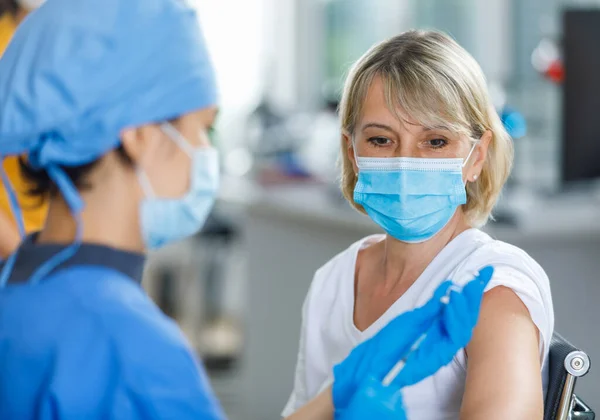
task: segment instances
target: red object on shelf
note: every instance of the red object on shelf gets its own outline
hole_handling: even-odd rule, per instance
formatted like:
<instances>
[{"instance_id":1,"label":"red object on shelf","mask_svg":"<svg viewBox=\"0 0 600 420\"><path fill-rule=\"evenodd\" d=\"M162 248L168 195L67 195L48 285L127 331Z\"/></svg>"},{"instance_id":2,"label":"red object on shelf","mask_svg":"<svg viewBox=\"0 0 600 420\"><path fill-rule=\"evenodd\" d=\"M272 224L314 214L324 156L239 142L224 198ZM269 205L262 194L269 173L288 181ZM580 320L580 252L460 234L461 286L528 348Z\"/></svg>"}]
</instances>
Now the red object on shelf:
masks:
<instances>
[{"instance_id":1,"label":"red object on shelf","mask_svg":"<svg viewBox=\"0 0 600 420\"><path fill-rule=\"evenodd\" d=\"M550 64L545 72L545 76L555 83L559 84L563 82L565 76L565 72L563 64L560 60L555 60Z\"/></svg>"}]
</instances>

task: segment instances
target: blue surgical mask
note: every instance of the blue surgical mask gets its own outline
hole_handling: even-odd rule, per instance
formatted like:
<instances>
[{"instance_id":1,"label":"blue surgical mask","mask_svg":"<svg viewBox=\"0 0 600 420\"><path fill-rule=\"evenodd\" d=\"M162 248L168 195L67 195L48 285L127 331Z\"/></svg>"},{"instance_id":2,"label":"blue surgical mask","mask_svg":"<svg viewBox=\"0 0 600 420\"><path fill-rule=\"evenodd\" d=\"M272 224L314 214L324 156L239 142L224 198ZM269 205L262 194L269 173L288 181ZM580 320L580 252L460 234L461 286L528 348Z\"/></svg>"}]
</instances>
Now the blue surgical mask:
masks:
<instances>
[{"instance_id":1,"label":"blue surgical mask","mask_svg":"<svg viewBox=\"0 0 600 420\"><path fill-rule=\"evenodd\" d=\"M190 189L183 197L174 199L157 198L147 176L142 170L138 170L138 178L145 195L140 208L140 215L142 236L147 249L157 249L169 244L193 235L202 228L214 204L219 184L219 164L217 151L213 148L194 148L171 124L163 124L162 129L192 160L190 180Z\"/></svg>"},{"instance_id":2,"label":"blue surgical mask","mask_svg":"<svg viewBox=\"0 0 600 420\"><path fill-rule=\"evenodd\" d=\"M466 203L467 199L465 185L462 177L463 159L378 158L356 157L359 170L358 179L354 192L354 201L363 207L372 220L382 227L387 234L403 242L414 243L424 242L439 233L449 222L459 206ZM467 162L475 145L464 162Z\"/></svg>"}]
</instances>

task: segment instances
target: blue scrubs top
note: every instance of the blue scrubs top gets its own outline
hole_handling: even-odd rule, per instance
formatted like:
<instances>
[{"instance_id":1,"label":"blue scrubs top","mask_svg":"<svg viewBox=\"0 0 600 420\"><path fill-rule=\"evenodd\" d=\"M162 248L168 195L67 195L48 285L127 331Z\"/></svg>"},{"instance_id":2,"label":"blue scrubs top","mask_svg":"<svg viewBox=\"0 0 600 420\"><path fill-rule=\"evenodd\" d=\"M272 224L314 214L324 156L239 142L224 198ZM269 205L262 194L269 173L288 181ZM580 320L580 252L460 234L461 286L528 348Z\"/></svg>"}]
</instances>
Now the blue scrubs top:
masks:
<instances>
[{"instance_id":1,"label":"blue scrubs top","mask_svg":"<svg viewBox=\"0 0 600 420\"><path fill-rule=\"evenodd\" d=\"M206 376L178 327L155 306L140 286L144 261L143 256L97 245L83 244L76 254L35 285L26 282L38 266L63 249L61 245L37 245L32 237L21 246L7 287L0 291L0 419L26 420L31 419L225 419L224 414L212 392Z\"/></svg>"}]
</instances>

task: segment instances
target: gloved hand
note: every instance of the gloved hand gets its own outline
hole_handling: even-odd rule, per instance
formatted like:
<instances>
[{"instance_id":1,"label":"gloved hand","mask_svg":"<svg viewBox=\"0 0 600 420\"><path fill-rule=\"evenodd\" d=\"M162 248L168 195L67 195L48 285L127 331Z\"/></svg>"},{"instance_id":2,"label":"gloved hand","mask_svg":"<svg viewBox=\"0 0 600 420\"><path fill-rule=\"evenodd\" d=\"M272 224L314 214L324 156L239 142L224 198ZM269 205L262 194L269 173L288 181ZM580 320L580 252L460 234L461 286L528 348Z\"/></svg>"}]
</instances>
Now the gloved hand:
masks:
<instances>
[{"instance_id":1,"label":"gloved hand","mask_svg":"<svg viewBox=\"0 0 600 420\"><path fill-rule=\"evenodd\" d=\"M402 387L412 385L433 374L440 368L448 364L457 352L468 344L478 317L483 292L493 274L493 267L486 267L460 291L454 290L450 281L443 282L435 292L433 298L422 307L401 315L392 321L375 336L356 347L346 359L334 368L333 398L335 409L335 418L346 420L365 417L355 417L357 413L378 413L377 419L384 419L386 411L394 414L386 417L397 419L404 418L400 391ZM405 359L407 363L388 387L382 384L383 379L398 362ZM416 350L410 353L413 344L425 334L425 337Z\"/></svg>"},{"instance_id":2,"label":"gloved hand","mask_svg":"<svg viewBox=\"0 0 600 420\"><path fill-rule=\"evenodd\" d=\"M370 377L358 388L349 405L343 412L341 416L341 420L363 420L367 419L388 420L406 420L406 414L403 405L401 390L394 386L385 386L379 381L372 377Z\"/></svg>"},{"instance_id":3,"label":"gloved hand","mask_svg":"<svg viewBox=\"0 0 600 420\"><path fill-rule=\"evenodd\" d=\"M483 293L492 276L494 271L493 267L489 266L480 270L479 274L471 281L464 286L461 291L450 290L448 304L442 309L441 316L433 323L426 336L415 351L409 354L405 365L393 382L397 387L401 388L415 384L432 375L442 367L450 363L458 351L467 346L471 338L478 319Z\"/></svg>"},{"instance_id":4,"label":"gloved hand","mask_svg":"<svg viewBox=\"0 0 600 420\"><path fill-rule=\"evenodd\" d=\"M389 323L372 338L358 345L344 361L334 367L334 380L332 392L335 409L336 419L348 405L361 383L370 376L381 381L397 362L405 357L413 344L423 333L429 329L434 319L440 314L443 307L442 299L452 284L450 281L446 281L437 288L432 299L423 306L409 312L403 313Z\"/></svg>"}]
</instances>

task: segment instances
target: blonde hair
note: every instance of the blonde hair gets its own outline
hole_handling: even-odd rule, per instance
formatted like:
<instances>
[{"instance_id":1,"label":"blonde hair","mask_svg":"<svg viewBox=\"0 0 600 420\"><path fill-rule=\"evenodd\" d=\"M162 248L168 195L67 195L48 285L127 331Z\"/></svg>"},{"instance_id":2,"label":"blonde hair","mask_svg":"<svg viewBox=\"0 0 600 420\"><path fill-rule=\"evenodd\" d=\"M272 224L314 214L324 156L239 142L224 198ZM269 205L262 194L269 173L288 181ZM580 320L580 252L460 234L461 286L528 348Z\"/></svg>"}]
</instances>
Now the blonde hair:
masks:
<instances>
[{"instance_id":1,"label":"blonde hair","mask_svg":"<svg viewBox=\"0 0 600 420\"><path fill-rule=\"evenodd\" d=\"M346 80L340 107L341 126L345 135L352 136L361 115L363 104L372 81L377 77L381 78L388 107L401 119L410 119L428 127L444 126L456 133L477 140L489 129L492 135L483 169L477 181L467 183L467 202L463 207L467 221L472 226L480 226L486 223L511 170L513 158L512 142L490 100L483 72L473 57L448 36L434 31L409 31L374 46L354 64ZM347 152L347 146L342 135L341 156L341 189L347 200L359 211L364 212L360 205L354 203L353 194L357 178ZM407 115L399 115L397 109L403 110Z\"/></svg>"}]
</instances>

